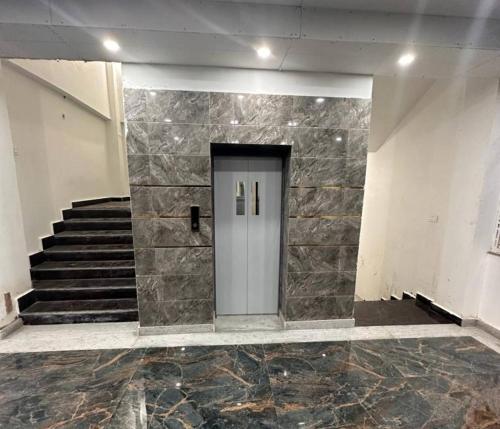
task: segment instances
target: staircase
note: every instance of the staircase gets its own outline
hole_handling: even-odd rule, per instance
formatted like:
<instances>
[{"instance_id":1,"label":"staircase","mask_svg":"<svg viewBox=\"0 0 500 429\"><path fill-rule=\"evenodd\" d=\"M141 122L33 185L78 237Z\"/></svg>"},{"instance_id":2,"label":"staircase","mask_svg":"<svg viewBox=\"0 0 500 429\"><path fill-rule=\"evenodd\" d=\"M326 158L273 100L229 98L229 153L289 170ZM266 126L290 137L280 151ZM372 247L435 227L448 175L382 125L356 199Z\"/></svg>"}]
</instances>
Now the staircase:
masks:
<instances>
[{"instance_id":1,"label":"staircase","mask_svg":"<svg viewBox=\"0 0 500 429\"><path fill-rule=\"evenodd\" d=\"M25 324L47 324L132 321L138 320L135 277L135 266L132 239L130 205L129 201L108 201L89 205L78 205L63 211L64 221L54 224L54 235L43 240L43 252L32 256L32 264L31 273L33 290L18 299L20 315Z\"/></svg>"}]
</instances>

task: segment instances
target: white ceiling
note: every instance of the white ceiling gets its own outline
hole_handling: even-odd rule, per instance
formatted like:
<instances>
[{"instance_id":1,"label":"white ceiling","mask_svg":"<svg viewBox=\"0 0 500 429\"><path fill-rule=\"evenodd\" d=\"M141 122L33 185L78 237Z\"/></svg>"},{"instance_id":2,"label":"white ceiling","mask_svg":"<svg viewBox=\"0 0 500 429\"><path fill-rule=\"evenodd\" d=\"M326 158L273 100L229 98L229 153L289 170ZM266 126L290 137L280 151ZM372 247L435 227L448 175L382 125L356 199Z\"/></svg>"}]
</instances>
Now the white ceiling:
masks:
<instances>
[{"instance_id":1,"label":"white ceiling","mask_svg":"<svg viewBox=\"0 0 500 429\"><path fill-rule=\"evenodd\" d=\"M220 0L232 3L245 3L264 4L289 5L306 7L323 8L358 11L374 11L391 13L412 14L433 15L500 19L500 2L497 0Z\"/></svg>"},{"instance_id":2,"label":"white ceiling","mask_svg":"<svg viewBox=\"0 0 500 429\"><path fill-rule=\"evenodd\" d=\"M55 0L46 2L35 0L1 0L0 5L0 58L37 58L152 63L366 74L393 76L440 78L456 76L500 77L500 19L467 19L474 16L500 18L500 0L429 0L424 2L408 0L268 0L264 1L156 0ZM417 55L415 63L405 71L395 64L398 57L409 49ZM107 37L115 38L123 48L118 54L111 54L102 47L102 40ZM270 45L273 55L267 61L256 57L254 48L262 44ZM445 17L418 17L413 11L449 16ZM381 12L398 13L393 15Z\"/></svg>"}]
</instances>

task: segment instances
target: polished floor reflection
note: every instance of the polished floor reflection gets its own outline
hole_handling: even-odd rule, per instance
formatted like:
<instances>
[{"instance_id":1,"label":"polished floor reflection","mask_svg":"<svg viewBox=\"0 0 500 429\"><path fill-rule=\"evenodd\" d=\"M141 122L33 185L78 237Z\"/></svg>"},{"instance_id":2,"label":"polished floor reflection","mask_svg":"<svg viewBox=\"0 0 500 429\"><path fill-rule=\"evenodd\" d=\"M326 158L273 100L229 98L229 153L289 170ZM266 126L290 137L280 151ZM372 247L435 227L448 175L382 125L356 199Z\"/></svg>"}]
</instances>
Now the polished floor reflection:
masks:
<instances>
[{"instance_id":1,"label":"polished floor reflection","mask_svg":"<svg viewBox=\"0 0 500 429\"><path fill-rule=\"evenodd\" d=\"M224 428L433 428L500 428L500 355L470 337L412 339L230 346L191 347L0 354L0 427L11 428Z\"/></svg>"}]
</instances>

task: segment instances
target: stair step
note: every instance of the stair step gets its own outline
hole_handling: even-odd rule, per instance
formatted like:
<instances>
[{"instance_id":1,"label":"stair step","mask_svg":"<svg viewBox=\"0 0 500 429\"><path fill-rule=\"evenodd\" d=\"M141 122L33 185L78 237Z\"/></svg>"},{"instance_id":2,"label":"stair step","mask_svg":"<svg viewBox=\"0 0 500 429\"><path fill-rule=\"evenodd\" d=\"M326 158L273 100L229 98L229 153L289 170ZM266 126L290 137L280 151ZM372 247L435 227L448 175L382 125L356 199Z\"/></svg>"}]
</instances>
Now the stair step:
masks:
<instances>
[{"instance_id":1,"label":"stair step","mask_svg":"<svg viewBox=\"0 0 500 429\"><path fill-rule=\"evenodd\" d=\"M81 260L107 260L130 259L134 258L133 246L127 243L125 244L106 244L56 245L44 250L44 254L48 260L58 261Z\"/></svg>"},{"instance_id":2,"label":"stair step","mask_svg":"<svg viewBox=\"0 0 500 429\"><path fill-rule=\"evenodd\" d=\"M131 218L105 218L97 217L95 218L75 218L69 219L64 221L65 230L102 230L106 229L117 230L126 230L132 228Z\"/></svg>"},{"instance_id":3,"label":"stair step","mask_svg":"<svg viewBox=\"0 0 500 429\"><path fill-rule=\"evenodd\" d=\"M132 243L132 230L78 230L76 231L64 231L54 235L54 245L80 244L117 244Z\"/></svg>"},{"instance_id":4,"label":"stair step","mask_svg":"<svg viewBox=\"0 0 500 429\"><path fill-rule=\"evenodd\" d=\"M119 206L103 206L99 205L89 206L85 206L69 209L63 211L63 217L66 221L67 219L80 218L131 218L131 213L130 206L129 204L123 207Z\"/></svg>"},{"instance_id":5,"label":"stair step","mask_svg":"<svg viewBox=\"0 0 500 429\"><path fill-rule=\"evenodd\" d=\"M71 323L109 322L124 321L133 321L138 320L137 300L132 298L124 298L122 299L75 300L53 301L38 301L27 308L20 314L25 324L48 324Z\"/></svg>"},{"instance_id":6,"label":"stair step","mask_svg":"<svg viewBox=\"0 0 500 429\"><path fill-rule=\"evenodd\" d=\"M49 288L38 288L31 291L34 293L33 298L36 301L53 301L76 300L99 300L106 299L110 300L114 299L131 298L135 298L137 297L135 284L131 286L114 286L108 287L90 286L78 288L74 287L64 288L61 287L57 288L47 287Z\"/></svg>"},{"instance_id":7,"label":"stair step","mask_svg":"<svg viewBox=\"0 0 500 429\"><path fill-rule=\"evenodd\" d=\"M128 287L135 287L136 281L134 277L127 277L125 278L98 278L76 279L64 279L42 280L33 280L32 284L34 289L71 289L69 288L83 289L89 287L104 288L111 287L109 288Z\"/></svg>"},{"instance_id":8,"label":"stair step","mask_svg":"<svg viewBox=\"0 0 500 429\"><path fill-rule=\"evenodd\" d=\"M86 278L135 277L135 260L94 260L92 261L46 261L41 264L32 267L31 272L32 278L40 280L49 279L75 279Z\"/></svg>"}]
</instances>

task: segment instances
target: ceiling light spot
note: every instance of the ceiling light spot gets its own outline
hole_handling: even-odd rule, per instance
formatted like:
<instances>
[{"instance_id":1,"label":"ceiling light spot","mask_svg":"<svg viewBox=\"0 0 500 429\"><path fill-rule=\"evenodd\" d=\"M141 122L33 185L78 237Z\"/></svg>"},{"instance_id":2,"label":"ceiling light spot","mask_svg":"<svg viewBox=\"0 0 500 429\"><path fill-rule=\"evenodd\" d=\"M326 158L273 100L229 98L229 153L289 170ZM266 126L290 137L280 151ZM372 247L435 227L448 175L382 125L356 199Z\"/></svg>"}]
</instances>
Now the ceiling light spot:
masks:
<instances>
[{"instance_id":1,"label":"ceiling light spot","mask_svg":"<svg viewBox=\"0 0 500 429\"><path fill-rule=\"evenodd\" d=\"M295 127L299 124L295 121L289 121L288 124L288 126L293 127Z\"/></svg>"},{"instance_id":2,"label":"ceiling light spot","mask_svg":"<svg viewBox=\"0 0 500 429\"><path fill-rule=\"evenodd\" d=\"M177 136L175 136L174 139L175 141L179 141L180 138Z\"/></svg>"},{"instance_id":3,"label":"ceiling light spot","mask_svg":"<svg viewBox=\"0 0 500 429\"><path fill-rule=\"evenodd\" d=\"M323 352L322 357L326 357L326 354L324 353Z\"/></svg>"},{"instance_id":4,"label":"ceiling light spot","mask_svg":"<svg viewBox=\"0 0 500 429\"><path fill-rule=\"evenodd\" d=\"M405 67L413 63L416 57L415 55L411 53L408 53L403 55L399 58L398 63L400 66Z\"/></svg>"},{"instance_id":5,"label":"ceiling light spot","mask_svg":"<svg viewBox=\"0 0 500 429\"><path fill-rule=\"evenodd\" d=\"M337 136L335 140L338 142L341 142L342 141L342 137L338 136Z\"/></svg>"},{"instance_id":6,"label":"ceiling light spot","mask_svg":"<svg viewBox=\"0 0 500 429\"><path fill-rule=\"evenodd\" d=\"M238 120L234 119L229 122L233 125L237 125L239 122Z\"/></svg>"},{"instance_id":7,"label":"ceiling light spot","mask_svg":"<svg viewBox=\"0 0 500 429\"><path fill-rule=\"evenodd\" d=\"M256 53L257 51L257 54L260 58L265 59L269 58L271 55L271 51L269 47L265 46L260 46L262 47L257 48Z\"/></svg>"},{"instance_id":8,"label":"ceiling light spot","mask_svg":"<svg viewBox=\"0 0 500 429\"><path fill-rule=\"evenodd\" d=\"M108 50L112 52L116 52L120 50L120 46L115 40L109 39L107 39L103 41L103 46Z\"/></svg>"},{"instance_id":9,"label":"ceiling light spot","mask_svg":"<svg viewBox=\"0 0 500 429\"><path fill-rule=\"evenodd\" d=\"M316 102L317 104L321 104L324 103L325 99L326 98L320 97L318 98L316 98Z\"/></svg>"},{"instance_id":10,"label":"ceiling light spot","mask_svg":"<svg viewBox=\"0 0 500 429\"><path fill-rule=\"evenodd\" d=\"M178 382L174 385L178 388L181 387L181 383L179 382Z\"/></svg>"},{"instance_id":11,"label":"ceiling light spot","mask_svg":"<svg viewBox=\"0 0 500 429\"><path fill-rule=\"evenodd\" d=\"M150 96L154 97L158 94L154 91L151 91L149 92Z\"/></svg>"},{"instance_id":12,"label":"ceiling light spot","mask_svg":"<svg viewBox=\"0 0 500 429\"><path fill-rule=\"evenodd\" d=\"M244 95L240 95L242 94L238 95L238 99L241 100L244 98Z\"/></svg>"},{"instance_id":13,"label":"ceiling light spot","mask_svg":"<svg viewBox=\"0 0 500 429\"><path fill-rule=\"evenodd\" d=\"M170 118L166 118L165 120L164 118L164 122L169 123L173 122L172 121Z\"/></svg>"},{"instance_id":14,"label":"ceiling light spot","mask_svg":"<svg viewBox=\"0 0 500 429\"><path fill-rule=\"evenodd\" d=\"M185 347L183 347L182 346L181 351L185 351Z\"/></svg>"}]
</instances>

